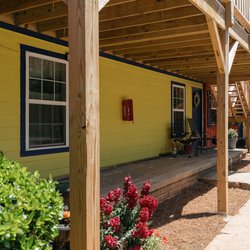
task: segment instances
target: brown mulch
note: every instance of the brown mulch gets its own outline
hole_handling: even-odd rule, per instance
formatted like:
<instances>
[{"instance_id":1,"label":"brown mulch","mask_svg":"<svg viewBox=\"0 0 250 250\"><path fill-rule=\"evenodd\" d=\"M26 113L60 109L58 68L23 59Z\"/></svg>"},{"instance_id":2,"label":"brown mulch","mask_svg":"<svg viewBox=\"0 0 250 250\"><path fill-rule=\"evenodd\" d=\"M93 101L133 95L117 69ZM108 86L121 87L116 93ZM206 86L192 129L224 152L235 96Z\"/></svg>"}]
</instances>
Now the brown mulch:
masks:
<instances>
[{"instance_id":1,"label":"brown mulch","mask_svg":"<svg viewBox=\"0 0 250 250\"><path fill-rule=\"evenodd\" d=\"M198 183L189 188L185 189L179 194L172 198L167 200L160 204L153 219L153 227L158 229L160 233L166 235L168 239L167 249L172 250L178 249L189 250L197 250L204 249L221 230L225 225L226 223L223 216L217 214L217 188L210 184L201 182ZM233 189L229 189L229 215L233 215L237 214L239 210L250 198L250 190ZM250 155L249 155L239 163L234 165L234 169L240 171L250 171Z\"/></svg>"}]
</instances>

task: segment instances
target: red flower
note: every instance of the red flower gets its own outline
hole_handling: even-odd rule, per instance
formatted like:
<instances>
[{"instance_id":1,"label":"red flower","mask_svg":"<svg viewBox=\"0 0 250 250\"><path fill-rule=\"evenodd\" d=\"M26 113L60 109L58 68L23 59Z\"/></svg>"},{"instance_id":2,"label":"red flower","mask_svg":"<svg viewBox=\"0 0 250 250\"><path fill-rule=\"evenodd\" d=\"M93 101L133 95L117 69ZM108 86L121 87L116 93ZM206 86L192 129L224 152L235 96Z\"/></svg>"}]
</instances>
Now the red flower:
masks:
<instances>
[{"instance_id":1,"label":"red flower","mask_svg":"<svg viewBox=\"0 0 250 250\"><path fill-rule=\"evenodd\" d=\"M119 217L113 217L115 218L111 218L109 222L111 226L115 233L119 232L120 226L120 221Z\"/></svg>"},{"instance_id":2,"label":"red flower","mask_svg":"<svg viewBox=\"0 0 250 250\"><path fill-rule=\"evenodd\" d=\"M105 240L107 248L111 249L115 249L116 248L118 244L117 239L116 237L112 237L111 235L107 235L103 238L105 238Z\"/></svg>"},{"instance_id":3,"label":"red flower","mask_svg":"<svg viewBox=\"0 0 250 250\"><path fill-rule=\"evenodd\" d=\"M104 222L103 223L103 228L107 228L109 225L110 224L106 221Z\"/></svg>"},{"instance_id":4,"label":"red flower","mask_svg":"<svg viewBox=\"0 0 250 250\"><path fill-rule=\"evenodd\" d=\"M107 204L105 207L104 213L106 214L104 215L110 215L112 213L113 209L113 205L111 204Z\"/></svg>"},{"instance_id":5,"label":"red flower","mask_svg":"<svg viewBox=\"0 0 250 250\"><path fill-rule=\"evenodd\" d=\"M127 204L127 206L132 209L136 206L138 198L138 191L136 187L132 182L128 188L126 195L125 193Z\"/></svg>"},{"instance_id":6,"label":"red flower","mask_svg":"<svg viewBox=\"0 0 250 250\"><path fill-rule=\"evenodd\" d=\"M149 209L150 217L151 217L156 210L156 209L158 205L158 200L151 196L145 196L141 198L140 201L140 205L143 209L143 207L147 207Z\"/></svg>"},{"instance_id":7,"label":"red flower","mask_svg":"<svg viewBox=\"0 0 250 250\"><path fill-rule=\"evenodd\" d=\"M151 185L150 180L148 180L144 182L143 187L141 191L141 196L143 197L149 195L151 187Z\"/></svg>"},{"instance_id":8,"label":"red flower","mask_svg":"<svg viewBox=\"0 0 250 250\"><path fill-rule=\"evenodd\" d=\"M130 176L126 177L124 179L124 192L123 192L124 194L125 196L129 188L132 183L131 178Z\"/></svg>"},{"instance_id":9,"label":"red flower","mask_svg":"<svg viewBox=\"0 0 250 250\"><path fill-rule=\"evenodd\" d=\"M101 197L100 202L100 210L103 211L104 211L107 204L105 198L103 197Z\"/></svg>"},{"instance_id":10,"label":"red flower","mask_svg":"<svg viewBox=\"0 0 250 250\"><path fill-rule=\"evenodd\" d=\"M114 191L114 197L115 195L114 202L117 203L120 201L121 195L121 189L120 188L116 188Z\"/></svg>"},{"instance_id":11,"label":"red flower","mask_svg":"<svg viewBox=\"0 0 250 250\"><path fill-rule=\"evenodd\" d=\"M142 222L147 222L150 217L149 209L147 207L143 207L140 212L139 217L139 221Z\"/></svg>"},{"instance_id":12,"label":"red flower","mask_svg":"<svg viewBox=\"0 0 250 250\"><path fill-rule=\"evenodd\" d=\"M147 223L139 222L136 225L136 230L132 232L132 236L135 238L139 237L141 239L145 239L151 236L153 232L153 230L150 230L146 224Z\"/></svg>"},{"instance_id":13,"label":"red flower","mask_svg":"<svg viewBox=\"0 0 250 250\"><path fill-rule=\"evenodd\" d=\"M108 202L113 202L115 198L114 191L110 191L107 196L106 199Z\"/></svg>"}]
</instances>

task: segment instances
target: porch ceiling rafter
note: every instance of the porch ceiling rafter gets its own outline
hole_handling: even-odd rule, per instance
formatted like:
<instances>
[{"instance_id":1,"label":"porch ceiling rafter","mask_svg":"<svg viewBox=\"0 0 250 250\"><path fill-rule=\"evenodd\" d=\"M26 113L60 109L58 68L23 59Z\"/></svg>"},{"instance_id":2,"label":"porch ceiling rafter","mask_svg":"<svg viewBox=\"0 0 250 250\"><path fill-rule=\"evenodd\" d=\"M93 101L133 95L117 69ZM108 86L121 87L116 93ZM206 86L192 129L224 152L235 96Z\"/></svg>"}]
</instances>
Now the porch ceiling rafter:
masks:
<instances>
[{"instance_id":1,"label":"porch ceiling rafter","mask_svg":"<svg viewBox=\"0 0 250 250\"><path fill-rule=\"evenodd\" d=\"M223 5L217 0L188 0L193 4L199 9L207 16L212 19L224 30L226 29L227 25L227 18L229 19L229 17L227 17L226 19L226 11ZM231 37L235 40L239 41L240 45L249 52L250 51L248 37L248 33L245 31L243 29L238 22L234 22L234 24L229 29L229 33Z\"/></svg>"},{"instance_id":2,"label":"porch ceiling rafter","mask_svg":"<svg viewBox=\"0 0 250 250\"><path fill-rule=\"evenodd\" d=\"M8 14L29 9L36 8L34 7L39 7L53 3L59 2L62 0L7 0L9 1L4 0L0 0L0 7L1 5L0 11L0 15L4 14Z\"/></svg>"}]
</instances>

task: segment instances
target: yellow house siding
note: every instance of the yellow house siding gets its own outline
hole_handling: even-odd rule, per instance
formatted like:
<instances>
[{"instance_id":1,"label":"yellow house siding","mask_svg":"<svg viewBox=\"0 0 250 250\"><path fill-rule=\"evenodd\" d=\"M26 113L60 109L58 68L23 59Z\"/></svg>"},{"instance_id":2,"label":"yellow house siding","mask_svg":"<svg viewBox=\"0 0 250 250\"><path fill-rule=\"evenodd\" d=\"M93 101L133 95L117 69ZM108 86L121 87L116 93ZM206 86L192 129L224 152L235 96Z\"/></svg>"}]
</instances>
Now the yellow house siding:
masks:
<instances>
[{"instance_id":1,"label":"yellow house siding","mask_svg":"<svg viewBox=\"0 0 250 250\"><path fill-rule=\"evenodd\" d=\"M46 155L25 157L20 158L20 44L30 45L31 46L64 54L67 52L67 48L65 47L21 34L0 28L0 105L0 150L3 150L7 155L9 157L14 160L18 160L26 166L32 171L37 170L38 169L43 176L47 176L52 173L55 176L63 175L68 173L68 153L50 154Z\"/></svg>"},{"instance_id":2,"label":"yellow house siding","mask_svg":"<svg viewBox=\"0 0 250 250\"><path fill-rule=\"evenodd\" d=\"M163 74L102 57L100 57L100 101L101 135L101 166L105 167L118 164L157 156L161 153L169 151L171 146L170 140L171 118L171 81L182 83L186 85L186 117L192 117L192 87L202 88L201 84L191 81L168 75ZM54 176L60 176L68 174L69 158L67 153L50 154L37 156L20 157L20 44L23 44L63 54L67 53L67 48L62 46L7 30L0 28L0 115L1 119L0 126L0 150L6 151L7 156L14 160L18 160L26 166L32 171L37 170L44 176L51 174ZM134 122L122 121L122 100L127 98L133 99L134 113Z\"/></svg>"},{"instance_id":3,"label":"yellow house siding","mask_svg":"<svg viewBox=\"0 0 250 250\"><path fill-rule=\"evenodd\" d=\"M101 114L101 166L108 166L157 156L160 154L171 150L171 81L179 82L186 85L186 116L192 118L192 87L202 88L201 84L137 67L127 64L101 57L100 60L100 72ZM134 122L122 121L122 99L133 99L134 113Z\"/></svg>"}]
</instances>

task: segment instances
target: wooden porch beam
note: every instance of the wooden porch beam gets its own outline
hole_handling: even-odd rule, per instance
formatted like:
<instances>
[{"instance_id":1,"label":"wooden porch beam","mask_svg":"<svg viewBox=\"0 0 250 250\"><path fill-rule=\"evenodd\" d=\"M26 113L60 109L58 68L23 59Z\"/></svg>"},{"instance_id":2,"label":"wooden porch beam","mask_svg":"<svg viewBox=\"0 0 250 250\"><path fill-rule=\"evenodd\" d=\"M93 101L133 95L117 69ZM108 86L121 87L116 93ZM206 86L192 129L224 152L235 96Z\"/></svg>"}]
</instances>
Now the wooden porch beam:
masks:
<instances>
[{"instance_id":1,"label":"wooden porch beam","mask_svg":"<svg viewBox=\"0 0 250 250\"><path fill-rule=\"evenodd\" d=\"M226 27L232 27L234 24L234 0L224 0L225 4L226 12Z\"/></svg>"},{"instance_id":2,"label":"wooden porch beam","mask_svg":"<svg viewBox=\"0 0 250 250\"><path fill-rule=\"evenodd\" d=\"M105 21L100 18L100 31L105 31L125 28L132 27L134 27L142 25L146 26L147 24L158 23L162 22L163 21L175 20L176 19L185 18L193 16L197 16L202 14L198 9L193 6L183 6L179 8L178 7L178 11L175 9L169 8L171 9L166 9L163 11L153 12L145 14L141 14L136 16L135 15L126 17L121 17L118 19Z\"/></svg>"},{"instance_id":3,"label":"wooden porch beam","mask_svg":"<svg viewBox=\"0 0 250 250\"><path fill-rule=\"evenodd\" d=\"M123 29L127 28L144 29L144 31L148 29L148 25L156 24L160 24L161 22L165 22L173 20L192 17L199 16L203 15L198 9L193 6L186 6L178 9L178 12L174 9L165 10L164 12L158 12L148 13L144 15L136 16L131 16L123 18L115 19L116 20L103 21L100 17L100 32L114 31ZM64 17L51 19L44 21L38 23L39 30L44 31L54 30L58 30L63 29L68 27L68 19L66 15ZM107 6L113 6L117 0L108 3Z\"/></svg>"},{"instance_id":4,"label":"wooden porch beam","mask_svg":"<svg viewBox=\"0 0 250 250\"><path fill-rule=\"evenodd\" d=\"M22 25L37 22L56 18L66 16L68 13L68 0L36 0L34 1L38 3L36 5L33 0L28 0L29 4L33 6L32 9L22 12L18 12L15 16L15 21L17 25ZM99 10L100 10L111 0L100 0L99 3ZM13 8L13 12L15 12L28 9L24 7L29 5L22 4L22 8L17 9L14 4L12 7ZM26 3L26 0L22 0L21 3L23 2ZM9 1L0 0L0 1L7 2ZM1 9L0 7L0 15L1 13L2 7ZM18 2L21 8L21 5L18 0ZM13 3L13 0L9 0L12 1ZM14 1L17 2L17 0Z\"/></svg>"},{"instance_id":5,"label":"wooden porch beam","mask_svg":"<svg viewBox=\"0 0 250 250\"><path fill-rule=\"evenodd\" d=\"M4 14L8 14L29 9L36 7L40 7L52 3L60 2L62 0L6 0L0 0L0 15Z\"/></svg>"},{"instance_id":6,"label":"wooden porch beam","mask_svg":"<svg viewBox=\"0 0 250 250\"><path fill-rule=\"evenodd\" d=\"M68 6L64 3L61 1L56 3L43 6L35 8L25 11L16 13L14 17L16 25L22 25L32 23L39 21L47 20L55 18L64 16L68 14Z\"/></svg>"},{"instance_id":7,"label":"wooden porch beam","mask_svg":"<svg viewBox=\"0 0 250 250\"><path fill-rule=\"evenodd\" d=\"M128 36L139 34L143 34L147 31L147 34L152 33L156 36L158 36L156 32L161 31L175 29L183 27L189 27L191 26L205 24L206 20L203 14L199 16L193 16L185 18L163 21L159 23L155 23L144 25L126 28L113 30L105 31L101 31L100 34L100 40Z\"/></svg>"},{"instance_id":8,"label":"wooden porch beam","mask_svg":"<svg viewBox=\"0 0 250 250\"><path fill-rule=\"evenodd\" d=\"M70 203L71 214L70 235L70 248L74 250L100 250L100 235L99 231L100 225L99 210L100 188L100 171L99 146L100 142L99 135L99 40L98 36L99 32L98 5L98 1L94 0L69 0L69 50L70 54L69 67L69 88L70 98L69 102L70 116Z\"/></svg>"},{"instance_id":9,"label":"wooden porch beam","mask_svg":"<svg viewBox=\"0 0 250 250\"><path fill-rule=\"evenodd\" d=\"M231 72L231 70L235 57L238 47L239 43L239 41L235 41L231 44L229 54L229 72Z\"/></svg>"},{"instance_id":10,"label":"wooden porch beam","mask_svg":"<svg viewBox=\"0 0 250 250\"><path fill-rule=\"evenodd\" d=\"M199 9L207 16L211 18L224 30L225 30L227 26L226 23L226 10L218 0L188 0ZM250 47L248 41L248 33L242 29L242 28L238 22L234 22L234 25L230 28L229 29L229 33L231 37L235 40L239 41L240 45L249 52L250 51Z\"/></svg>"},{"instance_id":11,"label":"wooden porch beam","mask_svg":"<svg viewBox=\"0 0 250 250\"><path fill-rule=\"evenodd\" d=\"M141 34L137 34L129 36L106 39L100 41L101 46L106 46L106 45L110 46L117 45L125 45L137 42L153 41L156 40L170 38L186 36L190 35L190 36L199 34L203 34L208 33L207 26L205 23L203 24L193 26L185 27L163 31L160 31L155 33L151 33L147 34L148 33Z\"/></svg>"},{"instance_id":12,"label":"wooden porch beam","mask_svg":"<svg viewBox=\"0 0 250 250\"><path fill-rule=\"evenodd\" d=\"M220 37L217 24L212 18L207 17L207 22L209 30L212 43L217 64L218 69L220 73L224 73L225 71L225 62L224 55L223 51Z\"/></svg>"},{"instance_id":13,"label":"wooden porch beam","mask_svg":"<svg viewBox=\"0 0 250 250\"><path fill-rule=\"evenodd\" d=\"M176 11L178 8L191 6L190 5L190 3L185 0L172 0L164 1L146 0L148 1L142 0L138 0L126 3L119 5L110 6L102 11L101 13L100 11L100 20L105 21L124 18L124 17L128 17L156 12L162 12L166 10L171 10L171 9Z\"/></svg>"}]
</instances>

